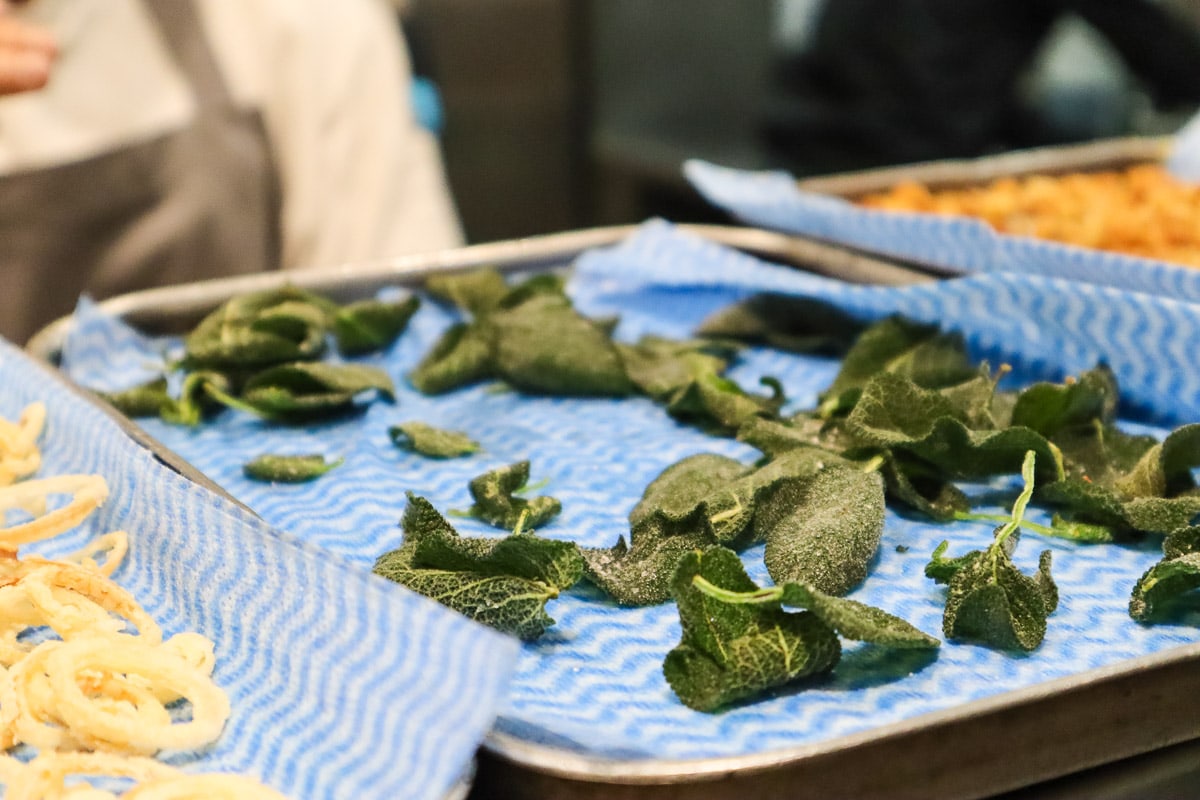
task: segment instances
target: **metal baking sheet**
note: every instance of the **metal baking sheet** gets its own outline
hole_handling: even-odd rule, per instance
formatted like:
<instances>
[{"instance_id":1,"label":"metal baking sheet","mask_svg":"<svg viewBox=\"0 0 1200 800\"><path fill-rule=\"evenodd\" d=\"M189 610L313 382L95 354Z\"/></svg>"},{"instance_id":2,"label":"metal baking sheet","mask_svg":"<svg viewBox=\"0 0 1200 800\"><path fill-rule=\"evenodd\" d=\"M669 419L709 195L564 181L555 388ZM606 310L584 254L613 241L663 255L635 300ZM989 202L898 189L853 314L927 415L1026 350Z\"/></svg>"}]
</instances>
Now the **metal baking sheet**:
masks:
<instances>
[{"instance_id":1,"label":"metal baking sheet","mask_svg":"<svg viewBox=\"0 0 1200 800\"><path fill-rule=\"evenodd\" d=\"M1163 162L1171 152L1172 140L1166 137L1127 137L1070 145L1028 149L972 159L943 160L806 178L795 182L803 190L853 199L869 194L886 191L902 181L915 181L933 189L948 189L982 185L1003 177L1017 177L1036 174L1049 175L1121 169L1139 164Z\"/></svg>"},{"instance_id":2,"label":"metal baking sheet","mask_svg":"<svg viewBox=\"0 0 1200 800\"><path fill-rule=\"evenodd\" d=\"M1200 136L1134 137L1017 151L974 159L937 161L809 178L798 181L782 172L763 173L729 169L697 161L688 163L684 170L701 195L749 225L763 227L846 247L866 257L878 258L947 276L1004 272L1039 275L1200 303L1200 270L1174 263L1061 243L1057 241L997 232L983 220L966 216L883 210L858 206L852 201L866 194L887 191L901 181L912 180L935 189L982 185L1000 177L1112 170L1139 164L1161 163L1184 174L1194 174L1191 165L1200 146Z\"/></svg>"},{"instance_id":3,"label":"metal baking sheet","mask_svg":"<svg viewBox=\"0 0 1200 800\"><path fill-rule=\"evenodd\" d=\"M502 730L490 735L481 761L476 793L484 797L531 798L661 798L872 797L982 797L1200 736L1194 700L1200 645L1189 643L977 700L797 746L729 757L663 759L599 756ZM629 232L627 228L484 246L366 267L348 267L337 274L269 275L130 295L110 302L107 308L154 331L180 331L205 311L234 294L287 280L338 294L345 299L370 295L386 284L413 284L430 273L492 262L512 271L560 266L583 249L615 241ZM802 241L738 229L695 229L697 233L784 263L800 244L808 267L837 274L830 261L811 262L823 252L832 259L846 259L844 253ZM32 340L30 347L39 356L52 360L69 323L65 320ZM852 276L861 281L876 277L896 283L928 279L926 275L891 266L872 276L872 268Z\"/></svg>"}]
</instances>

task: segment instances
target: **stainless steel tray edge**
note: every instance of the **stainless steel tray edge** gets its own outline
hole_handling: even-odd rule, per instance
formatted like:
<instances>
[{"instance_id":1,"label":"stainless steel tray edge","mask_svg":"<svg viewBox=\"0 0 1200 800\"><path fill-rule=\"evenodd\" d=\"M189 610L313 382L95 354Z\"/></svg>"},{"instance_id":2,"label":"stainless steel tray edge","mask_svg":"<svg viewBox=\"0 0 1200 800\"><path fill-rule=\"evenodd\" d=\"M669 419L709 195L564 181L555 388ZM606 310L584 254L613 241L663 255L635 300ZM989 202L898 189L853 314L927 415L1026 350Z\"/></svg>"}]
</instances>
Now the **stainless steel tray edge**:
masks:
<instances>
[{"instance_id":1,"label":"stainless steel tray edge","mask_svg":"<svg viewBox=\"0 0 1200 800\"><path fill-rule=\"evenodd\" d=\"M1034 174L1061 174L1069 172L1122 167L1140 163L1161 162L1169 155L1172 145L1171 137L1125 137L1078 144L1020 150L972 159L941 160L812 177L797 181L797 186L803 190L849 198L887 190L900 181L915 181L936 189L978 185L1001 177Z\"/></svg>"}]
</instances>

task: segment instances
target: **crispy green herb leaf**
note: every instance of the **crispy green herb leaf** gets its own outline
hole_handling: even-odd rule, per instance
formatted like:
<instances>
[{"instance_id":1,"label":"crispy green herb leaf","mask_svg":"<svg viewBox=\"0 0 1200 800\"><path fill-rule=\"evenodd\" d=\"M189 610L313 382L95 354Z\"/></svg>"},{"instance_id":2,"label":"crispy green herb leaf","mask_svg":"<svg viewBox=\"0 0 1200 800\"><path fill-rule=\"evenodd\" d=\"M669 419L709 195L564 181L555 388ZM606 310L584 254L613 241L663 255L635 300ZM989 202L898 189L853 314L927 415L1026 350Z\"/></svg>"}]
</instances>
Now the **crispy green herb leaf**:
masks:
<instances>
[{"instance_id":1,"label":"crispy green herb leaf","mask_svg":"<svg viewBox=\"0 0 1200 800\"><path fill-rule=\"evenodd\" d=\"M235 398L209 384L204 388L212 397L224 404L269 419L287 422L300 422L346 412L354 408L354 399L364 392L373 391L388 399L394 398L394 386L386 373L379 369L362 365L298 362L270 368L254 375L246 382L240 397Z\"/></svg>"},{"instance_id":2,"label":"crispy green herb leaf","mask_svg":"<svg viewBox=\"0 0 1200 800\"><path fill-rule=\"evenodd\" d=\"M1200 464L1200 425L1186 425L1170 433L1161 444L1147 442L1144 437L1122 437L1117 432L1095 429L1093 453L1099 453L1089 467L1090 475L1074 470L1069 478L1039 487L1039 499L1059 508L1073 519L1109 527L1118 533L1126 530L1165 533L1191 524L1200 512L1200 495L1192 476L1192 469ZM1136 454L1137 461L1129 465Z\"/></svg>"},{"instance_id":3,"label":"crispy green herb leaf","mask_svg":"<svg viewBox=\"0 0 1200 800\"><path fill-rule=\"evenodd\" d=\"M419 300L415 295L398 302L388 302L372 299L349 304L339 309L333 317L333 327L339 351L345 355L355 355L381 350L391 345L405 329L419 306Z\"/></svg>"},{"instance_id":4,"label":"crispy green herb leaf","mask_svg":"<svg viewBox=\"0 0 1200 800\"><path fill-rule=\"evenodd\" d=\"M747 393L737 383L714 373L705 373L679 389L670 397L667 407L668 412L675 417L721 435L735 435L739 429L753 418L759 416L775 417L786 400L779 382L773 378L765 377L760 381L772 390L772 395L768 397Z\"/></svg>"},{"instance_id":5,"label":"crispy green herb leaf","mask_svg":"<svg viewBox=\"0 0 1200 800\"><path fill-rule=\"evenodd\" d=\"M1096 421L1108 425L1114 421L1119 390L1114 375L1108 367L1102 366L1081 374L1078 379L1064 384L1037 383L1020 392L1012 412L1011 424L1029 428L1050 438L1064 429L1092 426Z\"/></svg>"},{"instance_id":6,"label":"crispy green herb leaf","mask_svg":"<svg viewBox=\"0 0 1200 800\"><path fill-rule=\"evenodd\" d=\"M483 520L496 527L508 530L514 529L523 518L525 528L538 529L561 512L561 503L553 497L545 496L528 499L516 495L529 481L530 462L526 460L487 472L471 480L469 490L475 501L469 512L473 516Z\"/></svg>"},{"instance_id":7,"label":"crispy green herb leaf","mask_svg":"<svg viewBox=\"0 0 1200 800\"><path fill-rule=\"evenodd\" d=\"M967 357L961 336L957 334L940 334L936 326L923 325L900 317L892 317L875 324L863 332L847 354L837 377L820 399L823 416L845 412L853 408L867 383L881 373L888 373L905 378L921 388L937 388L955 385L976 376L976 370Z\"/></svg>"},{"instance_id":8,"label":"crispy green herb leaf","mask_svg":"<svg viewBox=\"0 0 1200 800\"><path fill-rule=\"evenodd\" d=\"M1147 622L1163 615L1173 602L1182 596L1200 587L1200 553L1190 552L1174 558L1165 559L1151 567L1135 584L1129 606L1129 613L1135 620Z\"/></svg>"},{"instance_id":9,"label":"crispy green herb leaf","mask_svg":"<svg viewBox=\"0 0 1200 800\"><path fill-rule=\"evenodd\" d=\"M449 328L408 377L413 386L425 394L441 394L494 376L489 331L480 323L469 324L458 323Z\"/></svg>"},{"instance_id":10,"label":"crispy green herb leaf","mask_svg":"<svg viewBox=\"0 0 1200 800\"><path fill-rule=\"evenodd\" d=\"M1185 526L1171 532L1164 538L1163 545L1164 556L1168 559L1172 559L1192 553L1200 553L1200 526Z\"/></svg>"},{"instance_id":11,"label":"crispy green herb leaf","mask_svg":"<svg viewBox=\"0 0 1200 800\"><path fill-rule=\"evenodd\" d=\"M411 421L389 427L389 435L396 446L435 458L451 458L463 456L478 452L479 444L462 432L439 429L420 422Z\"/></svg>"},{"instance_id":12,"label":"crispy green herb leaf","mask_svg":"<svg viewBox=\"0 0 1200 800\"><path fill-rule=\"evenodd\" d=\"M403 546L378 558L373 571L457 610L477 621L526 640L537 639L554 621L545 613L545 603L580 580L584 564L575 544L544 539L520 532L501 539L462 538L426 500L411 494L402 522L405 536Z\"/></svg>"},{"instance_id":13,"label":"crispy green herb leaf","mask_svg":"<svg viewBox=\"0 0 1200 800\"><path fill-rule=\"evenodd\" d=\"M733 339L795 352L810 353L843 354L865 325L833 304L811 299L769 294L760 294L719 311L703 321L697 332L699 336Z\"/></svg>"},{"instance_id":14,"label":"crispy green herb leaf","mask_svg":"<svg viewBox=\"0 0 1200 800\"><path fill-rule=\"evenodd\" d=\"M871 561L878 549L884 525L884 484L878 475L853 466L830 464L811 477L778 481L758 499L753 524L756 539L766 539L765 563L775 583L799 582L807 584L824 593L838 595L847 593L865 578Z\"/></svg>"},{"instance_id":15,"label":"crispy green herb leaf","mask_svg":"<svg viewBox=\"0 0 1200 800\"><path fill-rule=\"evenodd\" d=\"M949 521L970 508L970 502L966 495L952 483L941 476L940 471L901 452L890 452L885 454L880 472L884 479L887 496L938 521Z\"/></svg>"},{"instance_id":16,"label":"crispy green herb leaf","mask_svg":"<svg viewBox=\"0 0 1200 800\"><path fill-rule=\"evenodd\" d=\"M512 308L490 313L486 321L494 337L492 355L496 373L519 390L536 394L587 396L623 396L632 392L633 386L626 374L617 349L605 331L576 312L563 297L540 295Z\"/></svg>"},{"instance_id":17,"label":"crispy green herb leaf","mask_svg":"<svg viewBox=\"0 0 1200 800\"><path fill-rule=\"evenodd\" d=\"M722 515L719 519L710 521L720 541L732 541L748 526L753 510L752 492L743 498L737 491L738 481L750 473L752 469L731 458L713 454L697 454L667 467L646 489L642 498L630 513L630 522L634 527L654 514L660 514L665 520L680 520L689 516L705 502L718 506ZM714 500L718 495L725 494L727 489L731 502L725 503ZM739 516L744 509L744 520Z\"/></svg>"},{"instance_id":18,"label":"crispy green herb leaf","mask_svg":"<svg viewBox=\"0 0 1200 800\"><path fill-rule=\"evenodd\" d=\"M480 315L497 307L501 299L509 290L503 275L494 269L486 268L465 273L433 276L426 281L425 289L436 298L450 303L474 315Z\"/></svg>"},{"instance_id":19,"label":"crispy green herb leaf","mask_svg":"<svg viewBox=\"0 0 1200 800\"><path fill-rule=\"evenodd\" d=\"M101 397L127 417L136 418L158 416L162 408L171 402L168 390L168 383L166 377L159 377L142 384L122 391L110 393L99 393Z\"/></svg>"},{"instance_id":20,"label":"crispy green herb leaf","mask_svg":"<svg viewBox=\"0 0 1200 800\"><path fill-rule=\"evenodd\" d=\"M587 578L622 605L640 606L662 603L671 598L671 580L681 556L718 543L702 503L683 516L671 517L658 508L643 516L632 527L629 547L622 537L612 549L583 549Z\"/></svg>"},{"instance_id":21,"label":"crispy green herb leaf","mask_svg":"<svg viewBox=\"0 0 1200 800\"><path fill-rule=\"evenodd\" d=\"M310 481L341 465L345 459L340 458L333 462L326 462L325 457L319 454L307 455L281 455L265 454L244 465L244 474L254 480L269 482L297 483Z\"/></svg>"},{"instance_id":22,"label":"crispy green herb leaf","mask_svg":"<svg viewBox=\"0 0 1200 800\"><path fill-rule=\"evenodd\" d=\"M1058 594L1050 574L1050 550L1040 555L1038 574L1032 578L1021 573L1011 561L1025 509L1033 492L1035 457L1030 451L1022 467L1025 488L1014 504L1010 521L996 529L993 544L983 551L975 551L956 559L944 559L945 543L937 548L925 573L939 582L948 582L949 587L943 622L943 633L949 638L975 641L1002 649L1034 650L1044 638L1049 614L1057 607Z\"/></svg>"},{"instance_id":23,"label":"crispy green herb leaf","mask_svg":"<svg viewBox=\"0 0 1200 800\"><path fill-rule=\"evenodd\" d=\"M160 414L161 418L168 423L193 427L200 424L205 416L221 408L221 404L215 401L207 389L211 387L222 392L231 392L231 382L224 374L209 370L200 370L189 374L184 378L179 399L170 399L161 407Z\"/></svg>"},{"instance_id":24,"label":"crispy green herb leaf","mask_svg":"<svg viewBox=\"0 0 1200 800\"><path fill-rule=\"evenodd\" d=\"M233 298L209 314L185 339L185 366L190 369L201 368L219 369L257 367L319 357L325 349L325 335L337 305L313 293L290 287L248 294Z\"/></svg>"},{"instance_id":25,"label":"crispy green herb leaf","mask_svg":"<svg viewBox=\"0 0 1200 800\"><path fill-rule=\"evenodd\" d=\"M726 603L774 606L779 605L807 609L819 617L839 634L848 639L904 649L925 649L936 648L941 644L939 640L924 633L907 622L880 609L855 601L828 595L804 583L792 582L748 592L738 592L716 587L700 576L693 579L694 584L702 593Z\"/></svg>"},{"instance_id":26,"label":"crispy green herb leaf","mask_svg":"<svg viewBox=\"0 0 1200 800\"><path fill-rule=\"evenodd\" d=\"M758 588L747 575L736 554L723 548L715 548L702 552L690 552L681 558L672 581L672 591L679 608L683 639L667 656L662 670L670 686L684 704L696 710L710 711L805 677L830 671L840 658L840 644L834 631L812 612L786 613L775 605L728 603L702 592L693 579L700 577L711 586L734 592L755 592Z\"/></svg>"},{"instance_id":27,"label":"crispy green herb leaf","mask_svg":"<svg viewBox=\"0 0 1200 800\"><path fill-rule=\"evenodd\" d=\"M967 424L963 407L936 390L923 389L910 380L884 372L870 380L846 422L846 429L862 446L905 451L934 467L945 477L967 478L1009 474L1019 470L1026 451L1036 452L1044 476L1051 480L1062 475L1061 457L1057 450L1044 436L1029 428L1011 427L998 430L974 430Z\"/></svg>"},{"instance_id":28,"label":"crispy green herb leaf","mask_svg":"<svg viewBox=\"0 0 1200 800\"><path fill-rule=\"evenodd\" d=\"M616 344L628 377L641 392L658 401L664 401L692 381L704 375L723 373L734 353L734 348L722 343L707 341L677 341L647 336L634 345Z\"/></svg>"}]
</instances>

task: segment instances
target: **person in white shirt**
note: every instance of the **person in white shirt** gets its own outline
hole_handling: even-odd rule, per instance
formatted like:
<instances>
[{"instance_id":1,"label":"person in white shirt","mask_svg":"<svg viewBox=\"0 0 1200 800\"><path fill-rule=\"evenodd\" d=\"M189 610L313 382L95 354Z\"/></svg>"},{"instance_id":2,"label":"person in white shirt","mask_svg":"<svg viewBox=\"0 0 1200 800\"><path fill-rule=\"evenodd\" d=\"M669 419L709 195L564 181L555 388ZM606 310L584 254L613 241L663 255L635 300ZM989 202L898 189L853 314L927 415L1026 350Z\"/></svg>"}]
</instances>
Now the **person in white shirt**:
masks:
<instances>
[{"instance_id":1,"label":"person in white shirt","mask_svg":"<svg viewBox=\"0 0 1200 800\"><path fill-rule=\"evenodd\" d=\"M324 267L456 246L462 239L434 138L416 123L409 103L410 70L391 6L379 0L32 0L0 9L0 214L0 334L19 343L55 317L69 312L81 292L99 298L148 287L278 268Z\"/></svg>"}]
</instances>

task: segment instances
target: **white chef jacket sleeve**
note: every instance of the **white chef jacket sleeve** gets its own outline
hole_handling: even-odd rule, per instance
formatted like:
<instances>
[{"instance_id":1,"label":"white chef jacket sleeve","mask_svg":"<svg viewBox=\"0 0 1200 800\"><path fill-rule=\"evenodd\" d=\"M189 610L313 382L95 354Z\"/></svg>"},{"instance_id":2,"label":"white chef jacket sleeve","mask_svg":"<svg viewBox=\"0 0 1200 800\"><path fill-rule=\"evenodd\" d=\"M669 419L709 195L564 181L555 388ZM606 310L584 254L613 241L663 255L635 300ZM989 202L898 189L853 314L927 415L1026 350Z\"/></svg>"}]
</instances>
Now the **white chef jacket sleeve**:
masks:
<instances>
[{"instance_id":1,"label":"white chef jacket sleeve","mask_svg":"<svg viewBox=\"0 0 1200 800\"><path fill-rule=\"evenodd\" d=\"M437 142L415 119L410 98L411 72L393 9L381 0L283 0L292 20L279 40L279 68L265 84L264 113L278 164L283 196L283 264L284 268L322 267L452 247L461 244L462 236L444 173Z\"/></svg>"}]
</instances>

